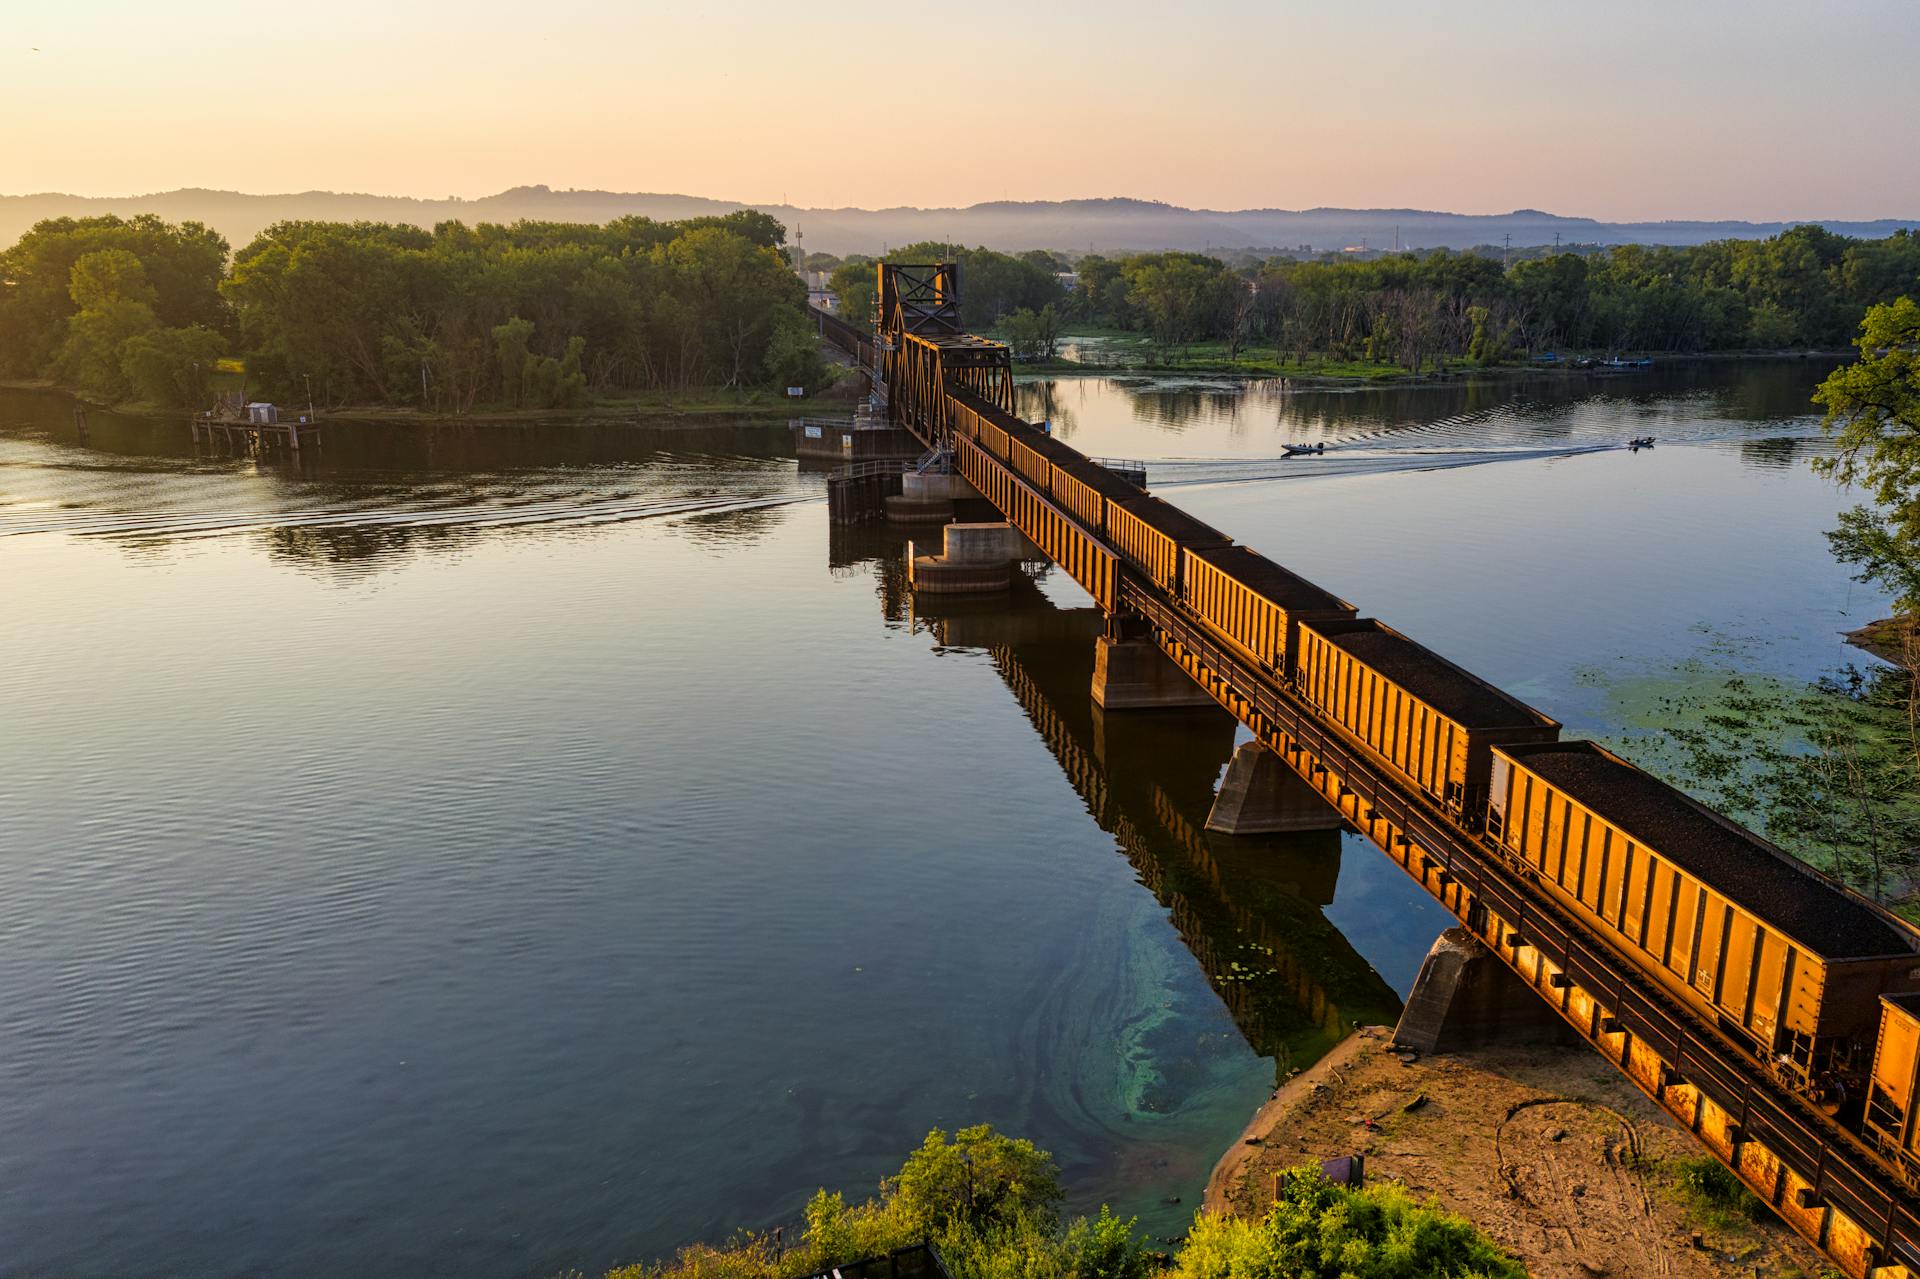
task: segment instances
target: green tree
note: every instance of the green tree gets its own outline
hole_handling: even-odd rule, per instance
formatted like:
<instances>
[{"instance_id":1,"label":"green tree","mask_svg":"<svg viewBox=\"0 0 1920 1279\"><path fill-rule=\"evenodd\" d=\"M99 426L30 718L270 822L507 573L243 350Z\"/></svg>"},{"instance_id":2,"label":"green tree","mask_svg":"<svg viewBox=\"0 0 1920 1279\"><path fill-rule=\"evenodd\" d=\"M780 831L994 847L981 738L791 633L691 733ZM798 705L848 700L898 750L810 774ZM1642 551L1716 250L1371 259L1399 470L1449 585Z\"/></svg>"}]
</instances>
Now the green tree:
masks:
<instances>
[{"instance_id":1,"label":"green tree","mask_svg":"<svg viewBox=\"0 0 1920 1279\"><path fill-rule=\"evenodd\" d=\"M612 1272L608 1279L796 1279L842 1263L925 1242L935 1244L956 1279L1147 1279L1152 1260L1131 1219L1118 1219L1104 1208L1095 1220L1079 1219L1062 1228L1057 1217L1062 1195L1052 1157L1030 1144L979 1125L949 1135L935 1129L895 1176L882 1181L879 1197L851 1206L840 1192L819 1191L807 1205L803 1245L783 1252L765 1236L746 1235L722 1247L695 1245L664 1265L630 1267Z\"/></svg>"},{"instance_id":2,"label":"green tree","mask_svg":"<svg viewBox=\"0 0 1920 1279\"><path fill-rule=\"evenodd\" d=\"M820 354L818 337L813 322L795 312L785 312L778 317L767 344L766 363L770 379L776 387L802 386L811 392L827 382L826 366Z\"/></svg>"},{"instance_id":3,"label":"green tree","mask_svg":"<svg viewBox=\"0 0 1920 1279\"><path fill-rule=\"evenodd\" d=\"M524 404L527 398L530 366L533 359L530 343L534 328L533 322L517 316L494 327L492 333L497 367L499 394L517 407Z\"/></svg>"},{"instance_id":4,"label":"green tree","mask_svg":"<svg viewBox=\"0 0 1920 1279\"><path fill-rule=\"evenodd\" d=\"M58 374L55 365L69 334L68 321L82 306L73 299L73 269L79 258L101 252L127 253L139 263L146 286L137 292L119 295L150 306L158 323L171 327L202 326L224 332L229 316L218 289L228 253L225 240L198 223L170 224L150 215L133 218L62 218L40 222L0 257L0 358L0 373L20 376ZM114 271L122 272L125 263L116 257Z\"/></svg>"},{"instance_id":5,"label":"green tree","mask_svg":"<svg viewBox=\"0 0 1920 1279\"><path fill-rule=\"evenodd\" d=\"M828 279L828 287L835 297L837 314L848 323L863 328L874 325L877 288L877 272L873 262L855 258L844 263L834 269Z\"/></svg>"},{"instance_id":6,"label":"green tree","mask_svg":"<svg viewBox=\"0 0 1920 1279\"><path fill-rule=\"evenodd\" d=\"M1861 486L1878 507L1857 506L1845 514L1840 528L1828 536L1838 557L1855 566L1861 579L1878 582L1896 596L1898 609L1909 616L1920 610L1920 306L1905 296L1892 303L1872 306L1861 325L1857 341L1860 359L1833 372L1815 392L1814 400L1825 409L1823 428L1835 438L1835 455L1816 460L1815 466L1843 484Z\"/></svg>"},{"instance_id":7,"label":"green tree","mask_svg":"<svg viewBox=\"0 0 1920 1279\"><path fill-rule=\"evenodd\" d=\"M1063 1194L1051 1156L1026 1140L1000 1136L988 1124L958 1130L950 1140L944 1130L931 1130L920 1148L911 1154L898 1175L882 1185L883 1194L910 1227L932 1236L959 1222L975 1228L1027 1221L1053 1226Z\"/></svg>"},{"instance_id":8,"label":"green tree","mask_svg":"<svg viewBox=\"0 0 1920 1279\"><path fill-rule=\"evenodd\" d=\"M177 408L199 408L211 402L211 380L225 343L220 335L201 326L178 328L153 328L126 339L120 346L121 373L135 396L146 403Z\"/></svg>"},{"instance_id":9,"label":"green tree","mask_svg":"<svg viewBox=\"0 0 1920 1279\"><path fill-rule=\"evenodd\" d=\"M1216 280L1223 268L1211 260L1184 254L1170 254L1131 261L1127 269L1128 301L1143 317L1154 346L1164 358L1203 335L1207 329L1207 305L1214 295Z\"/></svg>"},{"instance_id":10,"label":"green tree","mask_svg":"<svg viewBox=\"0 0 1920 1279\"><path fill-rule=\"evenodd\" d=\"M723 386L742 388L761 365L778 309L783 305L796 308L804 303L805 287L776 250L756 244L723 228L708 225L678 236L663 248L678 291L693 304L724 372Z\"/></svg>"},{"instance_id":11,"label":"green tree","mask_svg":"<svg viewBox=\"0 0 1920 1279\"><path fill-rule=\"evenodd\" d=\"M1036 312L1026 308L1018 309L1004 318L1003 326L1012 355L1019 360L1052 360L1057 353L1059 333L1059 316L1053 305L1049 303Z\"/></svg>"},{"instance_id":12,"label":"green tree","mask_svg":"<svg viewBox=\"0 0 1920 1279\"><path fill-rule=\"evenodd\" d=\"M90 392L115 400L125 398L132 390L123 362L123 350L130 341L160 327L152 305L157 296L137 255L119 248L99 250L77 257L70 270L69 295L76 309L67 322L67 335L56 361L57 372Z\"/></svg>"}]
</instances>

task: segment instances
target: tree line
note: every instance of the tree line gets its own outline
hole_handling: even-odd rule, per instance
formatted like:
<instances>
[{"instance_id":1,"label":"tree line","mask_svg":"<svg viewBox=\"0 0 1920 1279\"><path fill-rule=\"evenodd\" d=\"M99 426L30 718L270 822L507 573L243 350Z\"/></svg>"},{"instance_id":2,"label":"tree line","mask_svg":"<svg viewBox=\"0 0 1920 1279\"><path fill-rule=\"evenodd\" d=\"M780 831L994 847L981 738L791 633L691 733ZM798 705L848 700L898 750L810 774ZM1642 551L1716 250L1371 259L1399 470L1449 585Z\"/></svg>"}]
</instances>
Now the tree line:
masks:
<instances>
[{"instance_id":1,"label":"tree line","mask_svg":"<svg viewBox=\"0 0 1920 1279\"><path fill-rule=\"evenodd\" d=\"M1141 334L1168 360L1196 344L1218 344L1229 361L1258 350L1295 363L1312 356L1393 363L1418 372L1455 359L1487 364L1559 350L1675 353L1794 348L1840 349L1849 343L1868 308L1920 290L1920 237L1904 231L1883 240L1856 240L1808 224L1759 241L1731 240L1684 248L1633 246L1537 253L1510 263L1486 254L1440 250L1365 258L1273 259L1250 265L1187 252L1080 257L1072 268L1054 255L915 244L889 255L894 260L958 260L962 269L962 301L971 327L1001 326L1042 354L1050 353L1050 326L1099 327ZM841 305L857 322L871 314L872 263L855 259L839 265L830 280ZM1058 324L1031 326L1051 304Z\"/></svg>"},{"instance_id":2,"label":"tree line","mask_svg":"<svg viewBox=\"0 0 1920 1279\"><path fill-rule=\"evenodd\" d=\"M575 406L607 392L811 384L821 378L815 338L804 312L805 288L787 263L782 224L760 212L666 223L634 216L599 225L522 222L509 226L444 223L432 229L373 223L286 222L270 227L230 259L226 242L199 223L168 224L153 216L43 221L0 257L0 376L55 378L104 397L193 407L207 403L211 378L223 352L243 356L251 390L268 397L330 405L384 404L458 413L481 407Z\"/></svg>"}]
</instances>

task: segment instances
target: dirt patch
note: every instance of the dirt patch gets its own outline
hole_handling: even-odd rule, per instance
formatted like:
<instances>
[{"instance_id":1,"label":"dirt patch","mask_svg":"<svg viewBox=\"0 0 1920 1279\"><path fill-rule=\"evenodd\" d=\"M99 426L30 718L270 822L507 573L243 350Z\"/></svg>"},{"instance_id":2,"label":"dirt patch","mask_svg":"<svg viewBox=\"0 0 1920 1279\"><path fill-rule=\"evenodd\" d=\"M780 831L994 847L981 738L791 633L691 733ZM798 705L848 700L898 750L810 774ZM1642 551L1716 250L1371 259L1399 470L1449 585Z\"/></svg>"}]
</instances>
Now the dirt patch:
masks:
<instances>
[{"instance_id":1,"label":"dirt patch","mask_svg":"<svg viewBox=\"0 0 1920 1279\"><path fill-rule=\"evenodd\" d=\"M1823 1259L1783 1226L1711 1210L1677 1188L1678 1165L1705 1154L1694 1139L1585 1047L1512 1046L1427 1058L1388 1051L1388 1031L1375 1028L1359 1032L1276 1094L1217 1166L1206 1193L1205 1210L1255 1215L1272 1202L1275 1172L1300 1163L1362 1153L1368 1181L1395 1180L1472 1221L1524 1263L1534 1279L1593 1279L1597 1276L1673 1276L1679 1279L1784 1279L1821 1274Z\"/></svg>"}]
</instances>

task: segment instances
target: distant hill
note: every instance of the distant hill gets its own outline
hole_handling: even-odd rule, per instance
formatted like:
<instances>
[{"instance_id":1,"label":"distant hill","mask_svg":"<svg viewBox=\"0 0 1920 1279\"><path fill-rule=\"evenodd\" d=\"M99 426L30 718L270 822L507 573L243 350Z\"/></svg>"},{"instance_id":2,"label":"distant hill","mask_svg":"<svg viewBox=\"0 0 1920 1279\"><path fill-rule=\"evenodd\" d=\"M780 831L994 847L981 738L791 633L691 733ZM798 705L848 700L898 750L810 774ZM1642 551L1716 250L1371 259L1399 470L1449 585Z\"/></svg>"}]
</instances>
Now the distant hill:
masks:
<instances>
[{"instance_id":1,"label":"distant hill","mask_svg":"<svg viewBox=\"0 0 1920 1279\"><path fill-rule=\"evenodd\" d=\"M446 220L505 222L521 219L600 222L632 213L668 220L751 207L764 209L803 234L809 251L876 254L887 247L933 239L1010 250L1290 249L1304 244L1323 251L1358 245L1461 248L1500 243L1508 236L1515 247L1561 243L1686 245L1727 238L1761 238L1775 234L1792 222L1684 221L1613 223L1523 209L1499 215L1469 215L1409 209L1201 210L1126 198L1039 202L990 202L962 208L809 209L666 194L564 191L531 185L476 199L425 199L326 192L269 195L190 189L141 196L98 198L52 194L0 197L0 244L10 244L36 221L52 217L153 212L173 221L198 220L219 229L237 249L273 222L290 219L375 220L429 225ZM1809 218L1850 237L1879 238L1903 228L1920 229L1920 219L1843 221Z\"/></svg>"}]
</instances>

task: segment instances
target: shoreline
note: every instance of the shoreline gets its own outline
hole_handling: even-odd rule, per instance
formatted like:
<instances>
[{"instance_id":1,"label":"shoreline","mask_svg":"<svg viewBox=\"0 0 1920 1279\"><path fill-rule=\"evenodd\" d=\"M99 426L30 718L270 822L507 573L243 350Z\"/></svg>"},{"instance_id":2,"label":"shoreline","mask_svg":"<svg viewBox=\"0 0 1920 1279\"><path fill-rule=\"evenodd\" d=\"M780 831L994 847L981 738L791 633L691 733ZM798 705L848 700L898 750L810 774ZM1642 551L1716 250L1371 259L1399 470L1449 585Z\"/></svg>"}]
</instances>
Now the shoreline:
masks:
<instances>
[{"instance_id":1,"label":"shoreline","mask_svg":"<svg viewBox=\"0 0 1920 1279\"><path fill-rule=\"evenodd\" d=\"M1843 633L1844 642L1873 656L1896 666L1905 664L1910 647L1917 638L1914 620L1896 616L1877 620L1855 630Z\"/></svg>"},{"instance_id":2,"label":"shoreline","mask_svg":"<svg viewBox=\"0 0 1920 1279\"><path fill-rule=\"evenodd\" d=\"M1015 364L1016 379L1023 374L1041 377L1118 376L1209 376L1245 380L1281 380L1310 390L1360 386L1435 385L1481 379L1491 381L1530 376L1628 376L1631 371L1614 373L1598 369L1574 369L1567 362L1545 365L1526 363L1475 367L1461 360L1460 367L1443 372L1411 373L1403 369L1353 373L1299 372L1245 368L1224 361L1201 359L1179 364L1161 364L1143 361L1102 364L1056 358ZM1848 360L1858 353L1796 350L1792 351L1734 351L1655 355L1656 366L1665 364L1769 362L1809 360Z\"/></svg>"},{"instance_id":3,"label":"shoreline","mask_svg":"<svg viewBox=\"0 0 1920 1279\"><path fill-rule=\"evenodd\" d=\"M1200 1209L1203 1213L1219 1215L1232 1213L1231 1192L1243 1182L1281 1121L1296 1105L1320 1091L1330 1077L1338 1077L1343 1067L1352 1064L1369 1045L1385 1046L1391 1036L1386 1027L1357 1027L1310 1067L1289 1078L1256 1110L1231 1146L1220 1156L1208 1178Z\"/></svg>"},{"instance_id":4,"label":"shoreline","mask_svg":"<svg viewBox=\"0 0 1920 1279\"><path fill-rule=\"evenodd\" d=\"M744 420L763 425L781 425L798 416L838 416L841 408L851 415L853 401L817 398L791 399L754 392L752 398L737 401L693 395L679 397L663 395L655 399L609 399L583 408L509 409L486 410L460 415L428 413L405 407L377 405L345 405L314 416L317 427L332 422L424 426L467 425L483 426L572 425L704 426ZM156 406L142 402L104 403L73 387L48 379L0 379L0 390L58 395L87 410L133 418L193 420L193 410Z\"/></svg>"}]
</instances>

